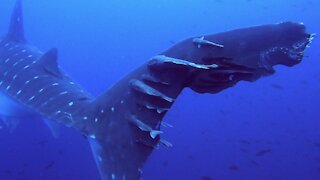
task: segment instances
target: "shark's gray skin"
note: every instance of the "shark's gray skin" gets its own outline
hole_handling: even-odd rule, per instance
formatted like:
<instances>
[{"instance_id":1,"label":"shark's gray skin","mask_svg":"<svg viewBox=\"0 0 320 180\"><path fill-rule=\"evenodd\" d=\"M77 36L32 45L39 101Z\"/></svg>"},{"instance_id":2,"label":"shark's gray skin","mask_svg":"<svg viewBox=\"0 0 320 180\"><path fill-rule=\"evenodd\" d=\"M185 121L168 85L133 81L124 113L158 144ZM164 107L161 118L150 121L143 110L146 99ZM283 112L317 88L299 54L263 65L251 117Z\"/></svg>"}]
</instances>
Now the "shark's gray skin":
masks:
<instances>
[{"instance_id":1,"label":"shark's gray skin","mask_svg":"<svg viewBox=\"0 0 320 180\"><path fill-rule=\"evenodd\" d=\"M153 150L160 144L171 146L169 142L161 139L161 127L163 118L183 89L187 87L199 93L216 93L233 86L240 81L254 81L263 76L273 75L274 71L273 66L277 65L294 66L302 61L305 49L312 39L311 35L307 33L303 24L290 22L246 28L210 35L191 38L179 43L168 50L152 58L139 68L132 72L99 97L94 97L84 90L76 83L71 80L57 65L57 49L52 49L44 54L36 48L29 45L24 37L21 4L21 0L17 0L8 34L0 40L0 93L2 118L10 119L10 115L16 118L24 118L32 116L37 116L75 129L81 133L89 139L102 179L131 180L140 179L143 165Z\"/></svg>"}]
</instances>

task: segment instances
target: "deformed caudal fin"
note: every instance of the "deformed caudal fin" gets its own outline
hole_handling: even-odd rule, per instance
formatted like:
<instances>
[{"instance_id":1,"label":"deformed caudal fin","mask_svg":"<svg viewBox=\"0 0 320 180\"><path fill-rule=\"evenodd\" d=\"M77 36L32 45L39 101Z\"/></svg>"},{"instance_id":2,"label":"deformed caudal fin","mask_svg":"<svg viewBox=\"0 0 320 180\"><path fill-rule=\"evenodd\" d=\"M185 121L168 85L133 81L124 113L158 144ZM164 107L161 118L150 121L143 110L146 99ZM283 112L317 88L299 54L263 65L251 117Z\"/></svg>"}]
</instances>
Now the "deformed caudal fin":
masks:
<instances>
[{"instance_id":1,"label":"deformed caudal fin","mask_svg":"<svg viewBox=\"0 0 320 180\"><path fill-rule=\"evenodd\" d=\"M9 30L6 37L8 41L12 41L21 43L25 43L26 41L25 37L24 36L23 18L22 11L22 0L16 0L16 3L13 11L11 16L11 20Z\"/></svg>"},{"instance_id":2,"label":"deformed caudal fin","mask_svg":"<svg viewBox=\"0 0 320 180\"><path fill-rule=\"evenodd\" d=\"M101 174L103 179L128 179L133 180L140 179L143 165L153 150L160 144L167 146L172 146L169 142L161 138L161 132L162 119L173 104L183 88L188 87L199 93L216 93L234 85L241 80L254 81L263 76L274 74L273 66L281 64L288 66L292 66L301 62L306 47L310 42L311 36L306 33L303 25L295 23L282 23L280 24L260 26L236 30L218 34L187 39L168 50L153 58L144 65L134 71L121 80L108 91L97 98L90 106L80 113L80 117L85 124L81 132L87 135L90 140L92 149Z\"/></svg>"},{"instance_id":3,"label":"deformed caudal fin","mask_svg":"<svg viewBox=\"0 0 320 180\"><path fill-rule=\"evenodd\" d=\"M233 86L240 81L248 81L252 82L263 76L272 75L275 71L273 66L282 65L290 67L300 63L303 58L306 47L311 43L313 36L307 33L304 25L300 23L285 22L285 23L266 25L240 29L221 33L188 39L180 43L163 53L162 57L153 59L159 64L167 64L167 66L175 64L175 66L188 63L189 70L187 72L185 78L185 86L190 88L199 93L216 93ZM207 69L199 68L194 68L191 64L206 65ZM162 74L160 76L164 78L169 78Z\"/></svg>"}]
</instances>

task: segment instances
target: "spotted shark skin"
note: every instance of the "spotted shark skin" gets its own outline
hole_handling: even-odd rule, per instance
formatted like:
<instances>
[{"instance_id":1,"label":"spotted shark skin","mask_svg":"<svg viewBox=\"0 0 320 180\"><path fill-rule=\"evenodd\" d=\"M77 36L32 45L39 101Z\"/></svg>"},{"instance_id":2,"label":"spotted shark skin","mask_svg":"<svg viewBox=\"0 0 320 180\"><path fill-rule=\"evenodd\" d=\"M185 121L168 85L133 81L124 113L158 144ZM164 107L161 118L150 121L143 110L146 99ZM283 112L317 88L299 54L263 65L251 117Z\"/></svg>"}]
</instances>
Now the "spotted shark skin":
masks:
<instances>
[{"instance_id":1,"label":"spotted shark skin","mask_svg":"<svg viewBox=\"0 0 320 180\"><path fill-rule=\"evenodd\" d=\"M216 34L190 38L177 44L163 53L153 57L139 68L130 73L110 89L98 97L94 97L64 73L57 64L58 54L57 49L52 49L45 53L28 44L23 32L23 24L21 0L17 0L12 16L11 23L8 34L0 40L0 101L0 115L7 117L12 114L18 117L35 116L75 129L88 138L102 179L107 180L132 180L141 179L143 165L154 149L161 145L172 147L171 143L161 138L161 126L168 125L161 121L184 88L190 88L199 93L216 93L233 86L240 81L255 81L261 77L271 75L276 72L272 67L276 65L294 66L302 61L305 49L313 39L313 35L308 34L303 24L290 22L245 28Z\"/></svg>"}]
</instances>

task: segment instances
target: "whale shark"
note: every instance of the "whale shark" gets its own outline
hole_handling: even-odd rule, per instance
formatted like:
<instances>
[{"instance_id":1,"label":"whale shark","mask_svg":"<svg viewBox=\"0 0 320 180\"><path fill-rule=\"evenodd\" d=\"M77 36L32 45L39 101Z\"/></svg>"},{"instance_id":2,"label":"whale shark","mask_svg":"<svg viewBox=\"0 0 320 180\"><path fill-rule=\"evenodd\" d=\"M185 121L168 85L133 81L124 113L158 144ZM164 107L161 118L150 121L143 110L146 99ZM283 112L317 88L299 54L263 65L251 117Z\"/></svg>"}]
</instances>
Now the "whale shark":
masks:
<instances>
[{"instance_id":1,"label":"whale shark","mask_svg":"<svg viewBox=\"0 0 320 180\"><path fill-rule=\"evenodd\" d=\"M269 76L275 73L274 66L279 65L290 67L298 64L303 60L306 49L315 35L307 33L306 28L302 23L286 22L243 28L214 34L195 36L178 43L167 50L152 57L137 69L131 72L107 91L96 97L92 95L69 77L58 65L58 50L54 48L44 52L29 43L25 37L24 32L22 10L22 0L17 0L12 15L8 33L0 39L0 119L4 121L7 126L13 129L17 126L19 120L29 118L42 118L53 130L55 125L63 125L74 129L88 139L102 180L134 180L142 178L144 164L154 149L160 146L171 147L172 143L162 138L163 131L160 127L168 125L162 120L180 94L185 88L189 88L198 93L206 93L215 94L221 91L234 86L240 81L246 81L253 82L262 77Z\"/></svg>"}]
</instances>

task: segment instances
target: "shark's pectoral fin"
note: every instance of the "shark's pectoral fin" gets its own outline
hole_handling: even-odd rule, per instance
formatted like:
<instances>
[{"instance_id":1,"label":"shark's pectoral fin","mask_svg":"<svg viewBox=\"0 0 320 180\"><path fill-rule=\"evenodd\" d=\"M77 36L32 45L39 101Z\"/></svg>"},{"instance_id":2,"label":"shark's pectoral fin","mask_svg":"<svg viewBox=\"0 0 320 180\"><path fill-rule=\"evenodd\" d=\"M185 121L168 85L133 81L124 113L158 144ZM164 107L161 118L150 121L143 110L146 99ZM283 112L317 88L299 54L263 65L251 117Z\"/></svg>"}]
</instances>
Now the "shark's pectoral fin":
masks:
<instances>
[{"instance_id":1,"label":"shark's pectoral fin","mask_svg":"<svg viewBox=\"0 0 320 180\"><path fill-rule=\"evenodd\" d=\"M3 123L6 127L7 128L8 128L11 133L15 130L18 125L19 125L21 118L14 117L4 116L0 116L0 121L1 119Z\"/></svg>"},{"instance_id":2,"label":"shark's pectoral fin","mask_svg":"<svg viewBox=\"0 0 320 180\"><path fill-rule=\"evenodd\" d=\"M48 73L59 78L63 77L63 76L60 69L58 65L57 58L58 60L58 52L56 48L52 48L47 52L39 59L38 63L40 66L42 68Z\"/></svg>"},{"instance_id":3,"label":"shark's pectoral fin","mask_svg":"<svg viewBox=\"0 0 320 180\"><path fill-rule=\"evenodd\" d=\"M55 138L59 138L60 134L60 125L57 123L53 121L45 119L44 121L46 125L47 125L50 130L53 137Z\"/></svg>"}]
</instances>

